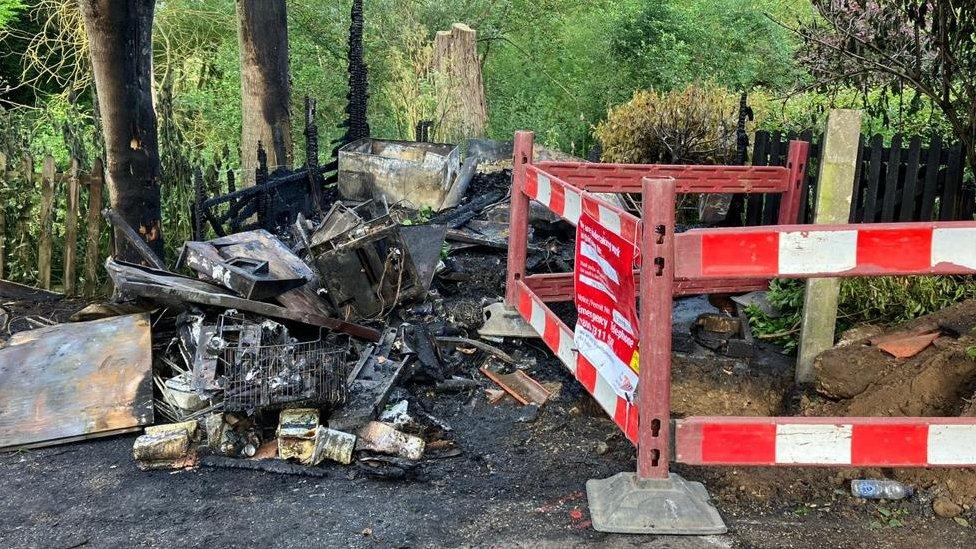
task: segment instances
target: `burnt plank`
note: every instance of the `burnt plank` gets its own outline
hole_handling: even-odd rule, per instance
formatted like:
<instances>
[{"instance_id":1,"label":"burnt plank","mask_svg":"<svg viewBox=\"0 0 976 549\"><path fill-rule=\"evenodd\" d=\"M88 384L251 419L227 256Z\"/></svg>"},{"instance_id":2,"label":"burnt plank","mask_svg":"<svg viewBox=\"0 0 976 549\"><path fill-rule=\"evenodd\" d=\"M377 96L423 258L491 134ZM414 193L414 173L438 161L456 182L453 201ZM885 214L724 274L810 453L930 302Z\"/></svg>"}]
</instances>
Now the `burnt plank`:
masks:
<instances>
[{"instance_id":1,"label":"burnt plank","mask_svg":"<svg viewBox=\"0 0 976 549\"><path fill-rule=\"evenodd\" d=\"M968 221L973 220L974 214L976 211L976 190L970 184L963 187L962 196L962 202L959 219Z\"/></svg>"},{"instance_id":2,"label":"burnt plank","mask_svg":"<svg viewBox=\"0 0 976 549\"><path fill-rule=\"evenodd\" d=\"M929 221L933 219L934 206L938 192L939 174L942 157L942 139L937 135L932 138L928 151L925 169L924 187L922 196L919 220L924 221Z\"/></svg>"},{"instance_id":3,"label":"burnt plank","mask_svg":"<svg viewBox=\"0 0 976 549\"><path fill-rule=\"evenodd\" d=\"M921 138L917 135L911 138L907 156L904 183L902 189L900 214L899 221L905 222L914 220L916 209L916 188L920 163L921 149Z\"/></svg>"},{"instance_id":4,"label":"burnt plank","mask_svg":"<svg viewBox=\"0 0 976 549\"><path fill-rule=\"evenodd\" d=\"M815 174L819 164L820 138L814 139L812 130L807 129L800 134L800 139L810 143L810 149L808 154L807 172L804 177L803 186L801 190L800 208L798 214L798 221L801 223L808 223L810 198L816 186L816 178Z\"/></svg>"},{"instance_id":5,"label":"burnt plank","mask_svg":"<svg viewBox=\"0 0 976 549\"><path fill-rule=\"evenodd\" d=\"M859 142L857 156L855 166L854 190L849 218L849 223L856 223L862 221L864 195L866 188L862 181L865 154L866 152L866 141L863 133L859 138Z\"/></svg>"},{"instance_id":6,"label":"burnt plank","mask_svg":"<svg viewBox=\"0 0 976 549\"><path fill-rule=\"evenodd\" d=\"M762 219L761 223L764 225L771 225L777 223L778 212L781 194L766 194L764 195L756 195L763 199ZM771 144L769 165L776 166L785 165L785 159L781 159L786 149L786 145L782 140L782 136L781 132L777 131L772 134L772 144Z\"/></svg>"},{"instance_id":7,"label":"burnt plank","mask_svg":"<svg viewBox=\"0 0 976 549\"><path fill-rule=\"evenodd\" d=\"M768 154L771 138L770 133L765 131L758 131L756 135L752 161L752 166L768 166ZM750 226L759 225L761 213L763 198L761 194L749 194L746 199L747 203L745 225Z\"/></svg>"}]
</instances>

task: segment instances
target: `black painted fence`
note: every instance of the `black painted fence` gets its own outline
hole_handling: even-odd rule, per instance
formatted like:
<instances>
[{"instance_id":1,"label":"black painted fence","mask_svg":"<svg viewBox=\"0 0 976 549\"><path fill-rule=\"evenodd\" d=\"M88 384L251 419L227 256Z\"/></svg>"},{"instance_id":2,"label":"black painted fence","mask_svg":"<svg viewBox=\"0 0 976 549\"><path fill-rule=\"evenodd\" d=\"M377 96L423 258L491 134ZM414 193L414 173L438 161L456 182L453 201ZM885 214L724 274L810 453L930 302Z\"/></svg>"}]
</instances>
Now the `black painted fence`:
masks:
<instances>
[{"instance_id":1,"label":"black painted fence","mask_svg":"<svg viewBox=\"0 0 976 549\"><path fill-rule=\"evenodd\" d=\"M965 156L961 144L943 143L939 137L933 137L925 146L921 137L896 134L886 147L882 135L862 136L857 165L856 185L850 218L851 223L972 220L976 209L976 191L971 181L965 181ZM819 170L821 136L811 132L791 133L759 131L755 135L752 158L752 165L785 165L790 141L796 139L811 142L811 147L800 217L803 223L812 223L815 192ZM776 224L780 195L750 195L744 200L744 225L763 225Z\"/></svg>"}]
</instances>

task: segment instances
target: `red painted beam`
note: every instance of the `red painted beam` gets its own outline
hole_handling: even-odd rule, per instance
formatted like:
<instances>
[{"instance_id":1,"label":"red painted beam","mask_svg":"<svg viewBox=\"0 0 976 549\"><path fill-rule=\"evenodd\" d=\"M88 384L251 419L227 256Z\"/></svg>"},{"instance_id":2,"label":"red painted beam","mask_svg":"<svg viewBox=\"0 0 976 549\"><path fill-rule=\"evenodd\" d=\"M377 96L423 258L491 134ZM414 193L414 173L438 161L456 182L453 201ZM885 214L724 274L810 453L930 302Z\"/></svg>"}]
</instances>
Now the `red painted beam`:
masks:
<instances>
[{"instance_id":1,"label":"red painted beam","mask_svg":"<svg viewBox=\"0 0 976 549\"><path fill-rule=\"evenodd\" d=\"M582 190L593 192L624 193L640 193L642 178L662 178L671 177L676 180L676 192L680 194L705 193L785 193L790 186L790 170L780 166L708 166L609 164L546 161L536 164L540 169Z\"/></svg>"}]
</instances>

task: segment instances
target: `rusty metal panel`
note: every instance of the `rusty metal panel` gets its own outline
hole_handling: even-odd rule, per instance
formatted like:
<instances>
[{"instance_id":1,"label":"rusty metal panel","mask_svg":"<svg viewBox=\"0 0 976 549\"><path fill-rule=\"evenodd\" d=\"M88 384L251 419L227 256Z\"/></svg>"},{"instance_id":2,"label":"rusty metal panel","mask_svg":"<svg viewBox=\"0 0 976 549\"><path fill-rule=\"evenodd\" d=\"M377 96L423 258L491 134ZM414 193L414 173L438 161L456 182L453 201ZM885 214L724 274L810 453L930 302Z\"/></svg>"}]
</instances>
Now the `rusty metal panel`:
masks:
<instances>
[{"instance_id":1,"label":"rusty metal panel","mask_svg":"<svg viewBox=\"0 0 976 549\"><path fill-rule=\"evenodd\" d=\"M109 434L150 424L153 420L151 361L151 338L149 314L144 313L86 322L61 324L21 333L0 351L0 448L9 449L31 445L43 445Z\"/></svg>"},{"instance_id":2,"label":"rusty metal panel","mask_svg":"<svg viewBox=\"0 0 976 549\"><path fill-rule=\"evenodd\" d=\"M338 186L341 197L354 200L366 200L382 196L390 203L403 203L417 209L425 207L440 210L460 169L460 154L457 145L370 139L366 138L349 144L339 149L338 166Z\"/></svg>"}]
</instances>

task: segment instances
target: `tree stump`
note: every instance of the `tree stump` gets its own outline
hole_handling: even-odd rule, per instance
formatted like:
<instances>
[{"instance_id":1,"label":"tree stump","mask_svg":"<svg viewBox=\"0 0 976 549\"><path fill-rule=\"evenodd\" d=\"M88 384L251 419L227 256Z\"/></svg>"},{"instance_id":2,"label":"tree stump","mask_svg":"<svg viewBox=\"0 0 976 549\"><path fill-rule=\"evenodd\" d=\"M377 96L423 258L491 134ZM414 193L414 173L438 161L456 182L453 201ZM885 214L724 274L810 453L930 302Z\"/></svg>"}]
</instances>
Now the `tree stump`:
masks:
<instances>
[{"instance_id":1,"label":"tree stump","mask_svg":"<svg viewBox=\"0 0 976 549\"><path fill-rule=\"evenodd\" d=\"M485 135L487 124L487 108L484 89L481 63L477 51L477 32L464 24L455 23L450 31L440 31L436 34L433 56L433 68L438 74L437 87L437 97L445 116L440 122L443 131L438 132L452 140L459 141L465 138L481 137Z\"/></svg>"}]
</instances>

